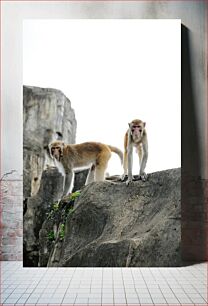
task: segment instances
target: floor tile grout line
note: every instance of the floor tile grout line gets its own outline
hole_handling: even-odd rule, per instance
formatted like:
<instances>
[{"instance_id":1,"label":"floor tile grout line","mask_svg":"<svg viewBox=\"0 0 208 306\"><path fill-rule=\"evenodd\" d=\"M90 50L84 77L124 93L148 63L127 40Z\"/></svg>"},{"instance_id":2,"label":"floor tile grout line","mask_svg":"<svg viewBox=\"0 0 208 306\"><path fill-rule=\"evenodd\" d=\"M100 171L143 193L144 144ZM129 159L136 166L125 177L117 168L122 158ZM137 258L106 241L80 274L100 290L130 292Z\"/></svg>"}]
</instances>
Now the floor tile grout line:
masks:
<instances>
[{"instance_id":1,"label":"floor tile grout line","mask_svg":"<svg viewBox=\"0 0 208 306\"><path fill-rule=\"evenodd\" d=\"M194 303L193 300L191 300L190 296L185 292L184 287L179 284L184 293L188 298L188 299ZM172 277L175 278L173 275L173 273L171 273ZM202 296L200 295L205 302L206 302ZM188 280L186 279L188 278L184 277L185 280ZM194 289L196 288L192 285ZM189 283L191 284L190 281Z\"/></svg>"},{"instance_id":2,"label":"floor tile grout line","mask_svg":"<svg viewBox=\"0 0 208 306\"><path fill-rule=\"evenodd\" d=\"M160 275L162 275L162 277L165 281L168 286L169 290L170 289L174 296L177 301L178 301L179 305L181 305L181 304L174 292L167 281L164 277L161 272L161 270L159 270ZM158 285L162 294L164 298L167 303L168 304L167 300L164 294L163 295L163 290L162 292L161 288L159 284ZM170 272L171 274L171 271Z\"/></svg>"},{"instance_id":3,"label":"floor tile grout line","mask_svg":"<svg viewBox=\"0 0 208 306\"><path fill-rule=\"evenodd\" d=\"M184 290L180 283L178 283L178 281L173 274L173 273L170 272L171 275L174 280L175 278L175 280L180 287L180 290L181 288L187 298L190 300L188 296ZM174 291L175 290L172 290L177 299L178 299ZM170 286L170 285L169 284L169 286Z\"/></svg>"},{"instance_id":4,"label":"floor tile grout line","mask_svg":"<svg viewBox=\"0 0 208 306\"><path fill-rule=\"evenodd\" d=\"M135 278L133 273L133 270L131 269L131 274L133 279L133 282L134 282L134 287L139 303L141 305L140 299L137 290L136 291ZM139 271L140 271L140 270ZM140 273L141 273L141 272Z\"/></svg>"},{"instance_id":5,"label":"floor tile grout line","mask_svg":"<svg viewBox=\"0 0 208 306\"><path fill-rule=\"evenodd\" d=\"M43 274L41 278L40 276L40 278L37 284L36 283L36 287L35 287L30 295L26 301L25 304L27 301L28 299L29 301L29 299L32 294L32 292L33 294L35 290L38 286L38 283L39 285L41 281L43 276L47 274L48 270L49 269L46 269L44 275ZM40 297L39 297L37 301L38 301Z\"/></svg>"},{"instance_id":6,"label":"floor tile grout line","mask_svg":"<svg viewBox=\"0 0 208 306\"><path fill-rule=\"evenodd\" d=\"M123 284L125 297L126 303L127 305L127 301L126 290L124 279L123 274L124 270L122 268L121 270L122 282Z\"/></svg>"},{"instance_id":7,"label":"floor tile grout line","mask_svg":"<svg viewBox=\"0 0 208 306\"><path fill-rule=\"evenodd\" d=\"M112 280L113 294L113 305L115 305L115 282L114 284L115 276L114 278L115 272L114 274L115 268L113 268L112 271Z\"/></svg>"},{"instance_id":8,"label":"floor tile grout line","mask_svg":"<svg viewBox=\"0 0 208 306\"><path fill-rule=\"evenodd\" d=\"M142 268L137 268L134 271L131 267L127 274L127 270L125 268L111 269L111 274L115 279L120 281L117 283L121 285L124 292L127 304L129 304L127 298L127 288L128 284L131 284L130 289L136 290L137 286L137 280L140 279L135 276L140 275L146 287L152 300L152 294L149 289L149 284L146 280L149 275L154 281L155 288L159 289L161 294L164 298L167 303L167 301L159 283L160 279L164 280L165 279L168 286L171 291L177 299L178 295L170 288L170 284L169 280L175 280L180 290L184 293L186 297L191 298L191 294L185 292L185 286L183 286L183 279L186 285L190 285L194 290L197 289L197 282L191 283L192 279L198 280L202 274L201 271L203 271L206 266L198 266L191 268L186 269L185 267L177 271L174 267L167 270L162 268L147 268L143 270ZM92 273L92 268L90 271L81 269L77 270L77 280L83 275L85 282L84 280L83 284L79 281L79 285L77 289L78 291L85 288L81 286L85 284L89 272L91 281L90 282L90 292L92 292L92 278L96 273L95 267ZM26 290L23 294L25 294L28 289L33 289L32 292L27 292L30 297L35 287L37 289L39 284L45 285L44 279L49 279L48 269L45 270L43 270L39 278L36 278L37 283L35 283L33 288L29 286L28 279L24 282ZM59 274L57 269L52 272L54 273L49 276L52 277L57 273L60 278L56 286L56 289L62 289L61 282L63 286L63 284L60 277L67 278L66 268ZM63 287L64 291L61 302L63 303L66 293L69 288L72 281L73 281L73 277L76 273L76 269L74 269L69 273L70 279L68 285ZM17 265L11 265L11 268L6 270L16 272L15 275L19 275L24 276L22 268ZM99 269L102 277L101 288L101 297L102 297L104 285L104 268ZM18 288L21 284L20 278L18 276L18 282L15 282L15 287L12 288L14 293L14 288ZM195 301L193 305L206 305ZM187 277L194 274L194 277L187 281ZM114 286L115 282L112 283L114 289L119 288L119 287ZM47 287L39 287L44 291ZM205 280L204 282L200 282L200 286L204 285ZM202 300L204 301L203 295L202 297L197 293ZM89 296L87 302L85 305L89 304ZM119 305L115 302L114 300L114 305ZM151 305L155 305L154 301ZM185 278L183 277L185 272ZM11 283L9 287L13 284ZM37 304L40 306L40 303Z\"/></svg>"},{"instance_id":9,"label":"floor tile grout line","mask_svg":"<svg viewBox=\"0 0 208 306\"><path fill-rule=\"evenodd\" d=\"M150 292L148 287L144 276L142 272L142 269L140 269L143 279L145 283L147 289L149 293L150 297L152 301L153 306L154 304L151 293Z\"/></svg>"},{"instance_id":10,"label":"floor tile grout line","mask_svg":"<svg viewBox=\"0 0 208 306\"><path fill-rule=\"evenodd\" d=\"M166 280L166 282L168 285L171 291L176 299L179 303L181 306L181 304L175 292L174 291L172 287L171 289L170 282L169 284ZM175 279L178 284L179 285L180 285L175 278L171 272L173 271L170 271L171 278Z\"/></svg>"},{"instance_id":11,"label":"floor tile grout line","mask_svg":"<svg viewBox=\"0 0 208 306\"><path fill-rule=\"evenodd\" d=\"M160 288L158 283L153 273L152 274L152 270L150 270L150 274L151 273L153 278L157 284L159 289L160 289L160 291L162 295L162 296L167 304L168 304L166 299L163 293ZM156 270L160 273L160 269ZM153 301L154 303L154 298Z\"/></svg>"},{"instance_id":12,"label":"floor tile grout line","mask_svg":"<svg viewBox=\"0 0 208 306\"><path fill-rule=\"evenodd\" d=\"M71 286L70 285L70 284L72 280L76 270L74 268L73 273L68 286L67 289ZM66 295L67 290L66 291L64 295L63 300L63 302ZM77 292L76 295L76 296L74 300L75 301L77 296Z\"/></svg>"}]
</instances>

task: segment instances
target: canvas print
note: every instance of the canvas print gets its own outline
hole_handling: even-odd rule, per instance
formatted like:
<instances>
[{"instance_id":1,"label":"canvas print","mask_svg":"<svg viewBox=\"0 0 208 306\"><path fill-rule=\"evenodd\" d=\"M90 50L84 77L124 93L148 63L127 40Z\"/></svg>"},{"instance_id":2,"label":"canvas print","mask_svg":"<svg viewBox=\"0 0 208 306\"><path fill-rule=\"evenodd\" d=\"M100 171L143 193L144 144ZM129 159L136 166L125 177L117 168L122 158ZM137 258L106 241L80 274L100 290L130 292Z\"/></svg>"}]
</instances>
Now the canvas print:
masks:
<instances>
[{"instance_id":1,"label":"canvas print","mask_svg":"<svg viewBox=\"0 0 208 306\"><path fill-rule=\"evenodd\" d=\"M181 219L180 195L181 174L181 20L88 19L51 20L25 20L23 24L23 146L24 179L23 184L24 204L24 233L23 246L24 254L23 263L25 267L130 267L181 266Z\"/></svg>"}]
</instances>

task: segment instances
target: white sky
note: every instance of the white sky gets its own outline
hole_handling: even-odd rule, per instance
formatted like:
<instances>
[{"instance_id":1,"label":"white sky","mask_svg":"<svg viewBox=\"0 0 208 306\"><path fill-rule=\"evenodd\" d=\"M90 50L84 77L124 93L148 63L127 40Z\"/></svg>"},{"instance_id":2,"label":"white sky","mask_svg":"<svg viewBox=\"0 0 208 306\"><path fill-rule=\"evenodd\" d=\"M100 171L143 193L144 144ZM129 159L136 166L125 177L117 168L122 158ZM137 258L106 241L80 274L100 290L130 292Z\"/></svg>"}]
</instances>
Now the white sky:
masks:
<instances>
[{"instance_id":1,"label":"white sky","mask_svg":"<svg viewBox=\"0 0 208 306\"><path fill-rule=\"evenodd\" d=\"M140 119L146 122L149 144L149 157L146 169L147 173L181 166L181 46L180 38L181 20L152 20L102 19L39 20L25 20L23 24L23 85L55 88L61 90L71 101L77 121L77 133L76 142L93 141L98 141L116 146L123 150L123 139L128 126L128 122L136 118ZM114 153L109 163L108 172L112 174L123 174L119 159ZM135 154L134 159L134 175L139 173L139 163Z\"/></svg>"}]
</instances>

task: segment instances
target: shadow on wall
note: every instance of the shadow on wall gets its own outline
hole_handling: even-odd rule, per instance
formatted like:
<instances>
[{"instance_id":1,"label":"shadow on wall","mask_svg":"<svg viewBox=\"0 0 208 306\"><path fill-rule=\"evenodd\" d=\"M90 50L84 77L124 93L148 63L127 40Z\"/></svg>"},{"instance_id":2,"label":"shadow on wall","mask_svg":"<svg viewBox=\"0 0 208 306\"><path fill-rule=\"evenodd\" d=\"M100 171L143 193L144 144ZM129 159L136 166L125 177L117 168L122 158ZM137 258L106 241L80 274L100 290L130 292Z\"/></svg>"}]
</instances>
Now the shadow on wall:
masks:
<instances>
[{"instance_id":1,"label":"shadow on wall","mask_svg":"<svg viewBox=\"0 0 208 306\"><path fill-rule=\"evenodd\" d=\"M202 163L202 157L199 145L199 132L196 114L198 101L193 89L193 73L191 61L190 38L190 33L189 29L182 25L181 32L181 41L182 55L181 59L182 75L182 153L182 178L181 201L181 207L182 221L181 225L182 253L182 259L186 262L194 262L207 260L206 243L206 237L207 233L205 224L205 211L206 211L204 194L205 186L205 181L200 178L200 171Z\"/></svg>"}]
</instances>

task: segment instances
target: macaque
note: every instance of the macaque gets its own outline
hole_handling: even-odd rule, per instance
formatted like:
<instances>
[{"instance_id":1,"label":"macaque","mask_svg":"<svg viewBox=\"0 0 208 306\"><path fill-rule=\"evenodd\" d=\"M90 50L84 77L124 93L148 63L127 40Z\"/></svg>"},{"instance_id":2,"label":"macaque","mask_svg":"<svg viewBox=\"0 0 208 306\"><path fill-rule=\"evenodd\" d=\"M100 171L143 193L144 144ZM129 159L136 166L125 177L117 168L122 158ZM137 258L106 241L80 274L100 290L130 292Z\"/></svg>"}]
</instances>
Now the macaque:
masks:
<instances>
[{"instance_id":1,"label":"macaque","mask_svg":"<svg viewBox=\"0 0 208 306\"><path fill-rule=\"evenodd\" d=\"M64 190L63 194L64 196L71 192L73 188L74 170L82 168L83 169L89 168L89 170L85 185L89 184L91 182L96 181L96 182L105 180L105 172L107 168L108 162L111 156L111 152L115 152L120 158L122 164L123 160L123 155L122 151L115 147L96 142L87 142L79 144L66 144L62 141L56 141L49 144L49 151L51 156L55 162L56 166L60 169L60 166L64 172L65 179L64 186Z\"/></svg>"},{"instance_id":2,"label":"macaque","mask_svg":"<svg viewBox=\"0 0 208 306\"><path fill-rule=\"evenodd\" d=\"M127 185L131 182L133 181L132 169L133 163L133 147L135 147L139 157L140 170L139 175L142 180L142 181L146 181L147 177L146 173L144 172L146 165L148 157L148 148L147 133L145 129L146 123L141 120L137 119L136 119L129 123L129 128L126 133L124 139L124 159L123 163L124 173L122 177L123 181L128 174L128 178L126 182Z\"/></svg>"}]
</instances>

